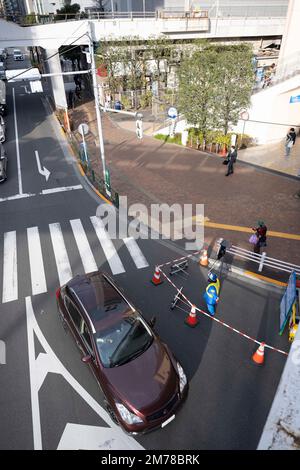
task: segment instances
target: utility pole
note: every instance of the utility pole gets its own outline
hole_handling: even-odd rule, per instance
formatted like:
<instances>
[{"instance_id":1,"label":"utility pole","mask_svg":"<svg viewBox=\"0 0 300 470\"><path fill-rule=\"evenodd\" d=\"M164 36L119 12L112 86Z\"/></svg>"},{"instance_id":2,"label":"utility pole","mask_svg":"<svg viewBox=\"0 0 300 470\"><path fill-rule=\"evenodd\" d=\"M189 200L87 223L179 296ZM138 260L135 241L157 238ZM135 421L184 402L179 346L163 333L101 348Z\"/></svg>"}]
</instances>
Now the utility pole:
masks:
<instances>
[{"instance_id":1,"label":"utility pole","mask_svg":"<svg viewBox=\"0 0 300 470\"><path fill-rule=\"evenodd\" d=\"M104 144L102 127L100 110L100 106L96 74L95 61L94 56L92 34L92 30L91 21L88 21L88 28L89 46L89 50L91 62L91 69L93 88L94 93L97 124L98 134L100 150L100 154L102 162L103 176L105 187L106 193L108 189L106 183L106 168L105 159Z\"/></svg>"}]
</instances>

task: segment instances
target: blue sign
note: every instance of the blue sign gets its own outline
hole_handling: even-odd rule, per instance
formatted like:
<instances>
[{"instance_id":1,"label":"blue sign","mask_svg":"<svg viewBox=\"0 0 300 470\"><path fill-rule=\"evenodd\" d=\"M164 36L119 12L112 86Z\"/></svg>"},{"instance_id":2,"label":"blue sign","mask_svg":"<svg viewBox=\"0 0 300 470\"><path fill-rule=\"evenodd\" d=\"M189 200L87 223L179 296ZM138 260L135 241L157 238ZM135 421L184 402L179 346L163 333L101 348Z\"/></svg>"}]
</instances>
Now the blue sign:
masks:
<instances>
[{"instance_id":1,"label":"blue sign","mask_svg":"<svg viewBox=\"0 0 300 470\"><path fill-rule=\"evenodd\" d=\"M297 96L292 96L291 95L290 100L289 102L291 103L295 103L300 102L300 95L295 95Z\"/></svg>"},{"instance_id":2,"label":"blue sign","mask_svg":"<svg viewBox=\"0 0 300 470\"><path fill-rule=\"evenodd\" d=\"M170 107L168 111L168 116L173 119L177 118L178 114L177 109L173 107Z\"/></svg>"},{"instance_id":3,"label":"blue sign","mask_svg":"<svg viewBox=\"0 0 300 470\"><path fill-rule=\"evenodd\" d=\"M296 275L295 271L293 271L290 276L287 288L282 298L280 305L280 329L279 334L281 335L283 333L284 329L289 317L292 310L292 307L296 299Z\"/></svg>"}]
</instances>

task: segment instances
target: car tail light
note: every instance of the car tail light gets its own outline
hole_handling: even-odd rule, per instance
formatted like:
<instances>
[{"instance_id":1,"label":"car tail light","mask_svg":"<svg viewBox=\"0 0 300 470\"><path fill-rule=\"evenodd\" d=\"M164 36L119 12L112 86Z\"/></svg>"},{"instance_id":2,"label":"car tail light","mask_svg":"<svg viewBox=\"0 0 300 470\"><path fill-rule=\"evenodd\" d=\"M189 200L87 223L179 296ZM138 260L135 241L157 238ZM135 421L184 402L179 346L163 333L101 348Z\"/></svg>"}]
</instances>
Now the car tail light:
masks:
<instances>
[{"instance_id":1,"label":"car tail light","mask_svg":"<svg viewBox=\"0 0 300 470\"><path fill-rule=\"evenodd\" d=\"M60 297L61 290L59 287L56 291L56 299L59 299Z\"/></svg>"}]
</instances>

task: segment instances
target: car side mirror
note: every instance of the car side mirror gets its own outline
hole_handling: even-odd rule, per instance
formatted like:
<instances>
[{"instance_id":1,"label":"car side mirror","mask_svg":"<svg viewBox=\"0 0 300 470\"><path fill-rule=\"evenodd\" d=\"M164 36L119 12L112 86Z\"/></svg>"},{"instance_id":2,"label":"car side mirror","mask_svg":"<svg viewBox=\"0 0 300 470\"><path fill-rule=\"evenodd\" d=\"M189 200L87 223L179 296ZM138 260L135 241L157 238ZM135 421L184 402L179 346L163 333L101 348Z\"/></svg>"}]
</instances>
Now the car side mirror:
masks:
<instances>
[{"instance_id":1,"label":"car side mirror","mask_svg":"<svg viewBox=\"0 0 300 470\"><path fill-rule=\"evenodd\" d=\"M149 324L152 329L155 324L156 322L156 317L154 316L150 319Z\"/></svg>"},{"instance_id":2,"label":"car side mirror","mask_svg":"<svg viewBox=\"0 0 300 470\"><path fill-rule=\"evenodd\" d=\"M82 362L86 363L90 363L92 359L92 356L90 355L88 355L81 358Z\"/></svg>"}]
</instances>

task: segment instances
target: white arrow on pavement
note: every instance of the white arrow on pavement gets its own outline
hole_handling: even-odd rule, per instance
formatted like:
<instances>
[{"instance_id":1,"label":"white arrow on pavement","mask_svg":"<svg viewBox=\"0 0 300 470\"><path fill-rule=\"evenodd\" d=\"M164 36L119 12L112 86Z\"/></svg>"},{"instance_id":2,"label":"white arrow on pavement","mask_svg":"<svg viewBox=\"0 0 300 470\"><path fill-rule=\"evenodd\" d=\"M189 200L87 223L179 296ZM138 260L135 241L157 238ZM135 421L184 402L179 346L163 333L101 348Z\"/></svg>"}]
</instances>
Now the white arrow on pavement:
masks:
<instances>
[{"instance_id":1,"label":"white arrow on pavement","mask_svg":"<svg viewBox=\"0 0 300 470\"><path fill-rule=\"evenodd\" d=\"M143 447L133 438L124 433L121 428L114 423L106 411L81 385L64 366L52 349L42 332L37 322L34 312L31 297L25 297L27 325L27 333L30 383L34 449L37 450L42 450L42 429L40 415L39 391L40 391L48 374L52 373L61 375L73 389L105 423L108 427L89 426L67 423L59 444L59 449L102 449L143 450ZM38 340L44 351L36 355L36 349L35 338ZM78 438L79 434L81 438L80 443ZM74 440L73 444L70 440Z\"/></svg>"},{"instance_id":2,"label":"white arrow on pavement","mask_svg":"<svg viewBox=\"0 0 300 470\"><path fill-rule=\"evenodd\" d=\"M42 168L38 152L36 149L35 153L38 169L39 173L45 176L47 182L50 175L50 171L44 167Z\"/></svg>"},{"instance_id":3,"label":"white arrow on pavement","mask_svg":"<svg viewBox=\"0 0 300 470\"><path fill-rule=\"evenodd\" d=\"M105 427L85 425L71 423L67 423L59 443L57 450L128 450L128 443L126 440L126 436L124 433L124 440L120 439L120 436L117 436L115 430L109 427ZM136 449L142 449L142 447L137 446Z\"/></svg>"}]
</instances>

